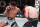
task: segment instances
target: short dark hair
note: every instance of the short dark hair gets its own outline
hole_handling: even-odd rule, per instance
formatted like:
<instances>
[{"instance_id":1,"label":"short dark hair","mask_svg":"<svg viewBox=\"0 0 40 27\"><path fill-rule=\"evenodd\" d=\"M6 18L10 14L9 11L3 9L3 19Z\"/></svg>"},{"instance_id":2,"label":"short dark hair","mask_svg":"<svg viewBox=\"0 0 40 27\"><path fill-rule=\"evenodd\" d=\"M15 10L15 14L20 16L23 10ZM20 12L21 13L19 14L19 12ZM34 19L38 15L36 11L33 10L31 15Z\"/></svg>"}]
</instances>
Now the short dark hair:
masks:
<instances>
[{"instance_id":1,"label":"short dark hair","mask_svg":"<svg viewBox=\"0 0 40 27\"><path fill-rule=\"evenodd\" d=\"M12 0L11 5L16 6L17 4L14 0L13 2Z\"/></svg>"}]
</instances>

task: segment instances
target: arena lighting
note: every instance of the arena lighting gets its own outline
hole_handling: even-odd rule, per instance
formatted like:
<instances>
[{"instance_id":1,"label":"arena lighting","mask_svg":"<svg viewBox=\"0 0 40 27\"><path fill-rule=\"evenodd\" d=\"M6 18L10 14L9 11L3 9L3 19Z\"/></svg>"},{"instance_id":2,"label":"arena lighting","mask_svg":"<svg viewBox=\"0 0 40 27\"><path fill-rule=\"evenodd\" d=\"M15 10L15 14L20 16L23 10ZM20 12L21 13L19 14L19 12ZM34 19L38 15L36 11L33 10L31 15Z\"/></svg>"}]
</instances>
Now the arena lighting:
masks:
<instances>
[{"instance_id":1,"label":"arena lighting","mask_svg":"<svg viewBox=\"0 0 40 27\"><path fill-rule=\"evenodd\" d=\"M35 0L35 6L39 14L39 0Z\"/></svg>"},{"instance_id":2,"label":"arena lighting","mask_svg":"<svg viewBox=\"0 0 40 27\"><path fill-rule=\"evenodd\" d=\"M6 6L6 2L5 1L1 2L3 1L0 1L0 7L5 7ZM1 6L1 4L2 4L2 5Z\"/></svg>"},{"instance_id":3,"label":"arena lighting","mask_svg":"<svg viewBox=\"0 0 40 27\"><path fill-rule=\"evenodd\" d=\"M20 17L23 17L21 14Z\"/></svg>"},{"instance_id":4,"label":"arena lighting","mask_svg":"<svg viewBox=\"0 0 40 27\"><path fill-rule=\"evenodd\" d=\"M19 15L15 15L18 17L19 17Z\"/></svg>"}]
</instances>

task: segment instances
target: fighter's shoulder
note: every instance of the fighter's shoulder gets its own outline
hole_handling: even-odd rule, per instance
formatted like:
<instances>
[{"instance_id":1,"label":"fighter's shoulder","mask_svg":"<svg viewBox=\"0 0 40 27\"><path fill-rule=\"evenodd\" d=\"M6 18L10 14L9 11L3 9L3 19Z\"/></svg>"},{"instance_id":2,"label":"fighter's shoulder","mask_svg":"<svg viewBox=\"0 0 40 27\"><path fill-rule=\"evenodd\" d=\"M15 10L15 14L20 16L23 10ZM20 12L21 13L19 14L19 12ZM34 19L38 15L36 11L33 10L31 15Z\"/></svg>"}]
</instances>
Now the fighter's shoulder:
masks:
<instances>
[{"instance_id":1,"label":"fighter's shoulder","mask_svg":"<svg viewBox=\"0 0 40 27\"><path fill-rule=\"evenodd\" d=\"M18 9L20 8L16 7L17 10L20 10Z\"/></svg>"},{"instance_id":2,"label":"fighter's shoulder","mask_svg":"<svg viewBox=\"0 0 40 27\"><path fill-rule=\"evenodd\" d=\"M29 8L32 8L37 9L35 7L31 6L29 6Z\"/></svg>"},{"instance_id":3,"label":"fighter's shoulder","mask_svg":"<svg viewBox=\"0 0 40 27\"><path fill-rule=\"evenodd\" d=\"M30 6L25 6L25 8L28 8L32 6Z\"/></svg>"},{"instance_id":4,"label":"fighter's shoulder","mask_svg":"<svg viewBox=\"0 0 40 27\"><path fill-rule=\"evenodd\" d=\"M31 9L36 9L36 8L31 6L27 6L26 8Z\"/></svg>"},{"instance_id":5,"label":"fighter's shoulder","mask_svg":"<svg viewBox=\"0 0 40 27\"><path fill-rule=\"evenodd\" d=\"M34 8L31 6L26 6L26 8Z\"/></svg>"}]
</instances>

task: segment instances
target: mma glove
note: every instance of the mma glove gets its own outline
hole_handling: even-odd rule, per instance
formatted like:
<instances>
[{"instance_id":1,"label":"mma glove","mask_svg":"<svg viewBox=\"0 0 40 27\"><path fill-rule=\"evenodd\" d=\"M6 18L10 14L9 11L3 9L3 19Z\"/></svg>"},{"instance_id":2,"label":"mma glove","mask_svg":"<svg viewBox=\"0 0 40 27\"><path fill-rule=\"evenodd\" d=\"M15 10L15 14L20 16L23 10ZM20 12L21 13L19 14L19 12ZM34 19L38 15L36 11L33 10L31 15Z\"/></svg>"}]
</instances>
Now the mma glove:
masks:
<instances>
[{"instance_id":1,"label":"mma glove","mask_svg":"<svg viewBox=\"0 0 40 27\"><path fill-rule=\"evenodd\" d=\"M8 6L7 12L9 12L11 8L9 7Z\"/></svg>"}]
</instances>

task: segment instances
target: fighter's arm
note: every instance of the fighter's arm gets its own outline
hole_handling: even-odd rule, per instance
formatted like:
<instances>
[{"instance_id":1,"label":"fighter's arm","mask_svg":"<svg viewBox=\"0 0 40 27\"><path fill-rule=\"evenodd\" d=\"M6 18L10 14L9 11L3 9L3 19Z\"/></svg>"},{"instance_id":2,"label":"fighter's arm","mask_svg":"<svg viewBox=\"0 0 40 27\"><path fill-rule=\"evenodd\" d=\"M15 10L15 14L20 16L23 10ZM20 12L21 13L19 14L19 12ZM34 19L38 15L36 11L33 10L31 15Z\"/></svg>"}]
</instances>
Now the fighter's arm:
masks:
<instances>
[{"instance_id":1,"label":"fighter's arm","mask_svg":"<svg viewBox=\"0 0 40 27\"><path fill-rule=\"evenodd\" d=\"M20 7L19 10L18 8L19 12L21 12Z\"/></svg>"},{"instance_id":2,"label":"fighter's arm","mask_svg":"<svg viewBox=\"0 0 40 27\"><path fill-rule=\"evenodd\" d=\"M10 10L10 7L12 6L7 6L5 11L4 11L3 15L6 16Z\"/></svg>"},{"instance_id":3,"label":"fighter's arm","mask_svg":"<svg viewBox=\"0 0 40 27\"><path fill-rule=\"evenodd\" d=\"M17 8L17 12L21 12L20 8Z\"/></svg>"},{"instance_id":4,"label":"fighter's arm","mask_svg":"<svg viewBox=\"0 0 40 27\"><path fill-rule=\"evenodd\" d=\"M7 6L6 9L3 13L3 16L6 16L7 14Z\"/></svg>"},{"instance_id":5,"label":"fighter's arm","mask_svg":"<svg viewBox=\"0 0 40 27\"><path fill-rule=\"evenodd\" d=\"M24 14L27 19L28 17L28 10L27 6L24 10Z\"/></svg>"}]
</instances>

